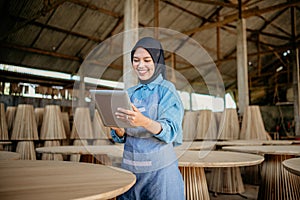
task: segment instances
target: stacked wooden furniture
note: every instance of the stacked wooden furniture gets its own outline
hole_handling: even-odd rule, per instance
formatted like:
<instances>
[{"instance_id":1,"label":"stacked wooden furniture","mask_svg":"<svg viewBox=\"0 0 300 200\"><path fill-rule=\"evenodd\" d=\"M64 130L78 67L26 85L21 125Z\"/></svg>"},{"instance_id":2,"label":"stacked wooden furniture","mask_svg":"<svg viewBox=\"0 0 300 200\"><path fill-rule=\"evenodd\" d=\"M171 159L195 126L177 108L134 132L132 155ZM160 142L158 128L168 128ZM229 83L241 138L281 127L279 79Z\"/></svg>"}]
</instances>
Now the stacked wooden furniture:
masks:
<instances>
[{"instance_id":1,"label":"stacked wooden furniture","mask_svg":"<svg viewBox=\"0 0 300 200\"><path fill-rule=\"evenodd\" d=\"M196 131L196 135L195 139L198 140L207 140L205 139L213 140L217 139L217 124L216 119L214 113L210 110L201 110L199 111L198 112L197 127Z\"/></svg>"},{"instance_id":2,"label":"stacked wooden furniture","mask_svg":"<svg viewBox=\"0 0 300 200\"><path fill-rule=\"evenodd\" d=\"M270 135L266 132L261 114L259 107L260 106L253 105L245 107L245 111L243 117L241 130L240 133L240 139L249 140L271 140L271 139ZM257 185L260 184L260 177L261 165L257 165L257 166L246 167L242 170L244 170L245 178L244 180L248 183Z\"/></svg>"},{"instance_id":3,"label":"stacked wooden furniture","mask_svg":"<svg viewBox=\"0 0 300 200\"><path fill-rule=\"evenodd\" d=\"M66 136L62 120L61 111L59 106L57 105L48 105L46 106L45 107L45 111L43 119L43 121L40 134L40 139L45 141L44 142L44 147L51 146L60 146L61 140L66 139ZM63 160L63 158L61 154L43 154L42 156L42 160Z\"/></svg>"},{"instance_id":4,"label":"stacked wooden furniture","mask_svg":"<svg viewBox=\"0 0 300 200\"><path fill-rule=\"evenodd\" d=\"M93 141L93 145L107 145L111 144L111 141L108 139L111 139L110 132L110 128L104 126L100 116L98 110L95 110L94 115L93 122L92 120L93 132L93 136L94 140Z\"/></svg>"},{"instance_id":5,"label":"stacked wooden furniture","mask_svg":"<svg viewBox=\"0 0 300 200\"><path fill-rule=\"evenodd\" d=\"M36 156L34 142L35 140L39 140L37 127L36 120L35 118L33 105L25 104L19 104L17 108L16 114L13 127L12 133L11 140L15 140L18 141L16 151L17 152L21 154L21 159L28 160L36 160Z\"/></svg>"},{"instance_id":6,"label":"stacked wooden furniture","mask_svg":"<svg viewBox=\"0 0 300 200\"><path fill-rule=\"evenodd\" d=\"M74 139L73 144L73 145L77 146L84 145L88 145L88 140L92 140L93 138L93 132L90 111L88 107L77 107L75 110L74 118L73 123L72 130L70 138ZM75 161L79 162L80 160L80 155L71 155L70 158L71 161Z\"/></svg>"},{"instance_id":7,"label":"stacked wooden furniture","mask_svg":"<svg viewBox=\"0 0 300 200\"><path fill-rule=\"evenodd\" d=\"M13 130L13 125L16 113L17 107L13 106L8 106L6 109L6 117L8 128L9 139L10 137L11 139L12 128Z\"/></svg>"},{"instance_id":8,"label":"stacked wooden furniture","mask_svg":"<svg viewBox=\"0 0 300 200\"><path fill-rule=\"evenodd\" d=\"M243 116L242 125L240 135L240 139L250 139L265 140L269 140L271 139L270 135L266 132L261 114L259 107L259 106L252 105L246 107L245 112Z\"/></svg>"},{"instance_id":9,"label":"stacked wooden furniture","mask_svg":"<svg viewBox=\"0 0 300 200\"><path fill-rule=\"evenodd\" d=\"M0 103L0 141L8 141L9 139L8 131L8 127L5 113L5 107L3 103ZM0 149L4 149L3 148L1 144Z\"/></svg>"},{"instance_id":10,"label":"stacked wooden furniture","mask_svg":"<svg viewBox=\"0 0 300 200\"><path fill-rule=\"evenodd\" d=\"M195 139L197 128L197 119L198 113L194 111L186 111L184 115L183 122L183 140L186 141L193 141Z\"/></svg>"}]
</instances>

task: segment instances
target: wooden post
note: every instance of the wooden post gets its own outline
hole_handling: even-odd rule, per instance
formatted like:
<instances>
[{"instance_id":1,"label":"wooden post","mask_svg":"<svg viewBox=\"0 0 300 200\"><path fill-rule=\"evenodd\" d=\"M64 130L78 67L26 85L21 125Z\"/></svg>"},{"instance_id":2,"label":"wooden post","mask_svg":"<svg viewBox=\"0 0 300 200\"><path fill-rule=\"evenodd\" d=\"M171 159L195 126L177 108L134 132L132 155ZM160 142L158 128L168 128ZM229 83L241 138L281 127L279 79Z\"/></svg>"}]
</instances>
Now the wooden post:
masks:
<instances>
[{"instance_id":1,"label":"wooden post","mask_svg":"<svg viewBox=\"0 0 300 200\"><path fill-rule=\"evenodd\" d=\"M138 0L125 0L124 7L124 31L123 52L124 52L123 59L123 78L125 89L126 89L133 86L137 84L137 78L132 67L131 61L130 58L130 52L136 42L137 42L138 38L138 29L137 31L138 25Z\"/></svg>"},{"instance_id":2,"label":"wooden post","mask_svg":"<svg viewBox=\"0 0 300 200\"><path fill-rule=\"evenodd\" d=\"M295 131L295 136L300 136L300 80L299 58L299 50L295 44L296 44L296 38L297 34L296 29L297 24L296 21L297 20L296 15L295 8L293 7L291 7L291 21L292 41L291 41L293 45L292 53L293 59L292 63L293 67L293 83L294 103L294 111Z\"/></svg>"},{"instance_id":3,"label":"wooden post","mask_svg":"<svg viewBox=\"0 0 300 200\"><path fill-rule=\"evenodd\" d=\"M239 19L237 22L237 70L238 88L238 92L239 100L238 98L239 106L239 111L240 115L243 115L245 109L249 104L249 99L248 78L248 70L247 63L248 65L247 56L247 42L246 27L246 23L245 19Z\"/></svg>"}]
</instances>

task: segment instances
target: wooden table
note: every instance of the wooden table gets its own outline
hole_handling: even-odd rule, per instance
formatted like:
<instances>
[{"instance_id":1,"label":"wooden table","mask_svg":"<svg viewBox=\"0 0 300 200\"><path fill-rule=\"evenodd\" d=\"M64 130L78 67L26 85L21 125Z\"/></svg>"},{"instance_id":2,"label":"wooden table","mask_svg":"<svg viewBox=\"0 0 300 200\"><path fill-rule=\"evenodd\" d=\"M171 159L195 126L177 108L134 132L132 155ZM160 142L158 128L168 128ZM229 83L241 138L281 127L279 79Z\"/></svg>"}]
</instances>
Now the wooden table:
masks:
<instances>
[{"instance_id":1,"label":"wooden table","mask_svg":"<svg viewBox=\"0 0 300 200\"><path fill-rule=\"evenodd\" d=\"M96 163L100 164L111 165L119 167L121 163L121 159L123 155L123 151L124 147L123 145L87 145L85 146L60 146L44 147L36 148L36 152L41 153L46 153L59 154L68 155L77 154L84 155L86 156L81 156L81 161L85 162Z\"/></svg>"},{"instance_id":2,"label":"wooden table","mask_svg":"<svg viewBox=\"0 0 300 200\"><path fill-rule=\"evenodd\" d=\"M12 144L12 142L10 141L0 141L0 151L2 151L4 149L3 146L4 145Z\"/></svg>"},{"instance_id":3,"label":"wooden table","mask_svg":"<svg viewBox=\"0 0 300 200\"><path fill-rule=\"evenodd\" d=\"M298 158L294 158L288 159L283 161L282 163L285 168L286 169L290 172L298 176L300 176L300 157Z\"/></svg>"},{"instance_id":4,"label":"wooden table","mask_svg":"<svg viewBox=\"0 0 300 200\"><path fill-rule=\"evenodd\" d=\"M58 199L62 200L77 199L85 200L100 199L106 199L113 198L129 190L134 184L136 180L135 176L129 172L118 168L92 164L62 161L28 160L13 160L11 161L0 161L0 194L1 200L19 200L36 199L51 200Z\"/></svg>"},{"instance_id":5,"label":"wooden table","mask_svg":"<svg viewBox=\"0 0 300 200\"><path fill-rule=\"evenodd\" d=\"M209 199L209 194L204 169L206 167L235 167L256 165L261 163L265 159L261 156L254 155L242 153L229 152L217 151L188 151L182 152L178 150L176 152L179 157L179 168L182 174L185 184L185 194L187 199Z\"/></svg>"},{"instance_id":6,"label":"wooden table","mask_svg":"<svg viewBox=\"0 0 300 200\"><path fill-rule=\"evenodd\" d=\"M262 177L261 183L258 194L258 199L265 199L263 200L274 199L288 200L293 199L300 199L300 177L296 177L282 167L282 161L300 155L300 145L266 145L262 146L230 146L224 147L221 149L240 152L252 153L262 155L264 155L265 159L263 163L261 173Z\"/></svg>"},{"instance_id":7,"label":"wooden table","mask_svg":"<svg viewBox=\"0 0 300 200\"><path fill-rule=\"evenodd\" d=\"M6 151L0 151L0 160L16 160L20 159L21 155L19 153Z\"/></svg>"},{"instance_id":8,"label":"wooden table","mask_svg":"<svg viewBox=\"0 0 300 200\"><path fill-rule=\"evenodd\" d=\"M106 154L114 156L118 156L122 157L123 153L123 149L124 149L123 145L98 145L100 146L92 145L87 145L83 146L60 146L44 147L36 148L36 152L41 153L49 153L58 154L56 153L68 155L75 154L87 155L90 154Z\"/></svg>"}]
</instances>

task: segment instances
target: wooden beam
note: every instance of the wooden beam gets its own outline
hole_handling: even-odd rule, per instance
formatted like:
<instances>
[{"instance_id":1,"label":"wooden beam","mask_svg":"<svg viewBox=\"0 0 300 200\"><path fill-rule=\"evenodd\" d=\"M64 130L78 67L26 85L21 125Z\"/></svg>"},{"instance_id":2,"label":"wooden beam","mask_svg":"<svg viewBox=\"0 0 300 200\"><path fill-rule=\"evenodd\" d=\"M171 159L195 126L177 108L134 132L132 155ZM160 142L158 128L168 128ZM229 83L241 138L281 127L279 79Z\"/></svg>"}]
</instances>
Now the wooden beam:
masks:
<instances>
[{"instance_id":1,"label":"wooden beam","mask_svg":"<svg viewBox=\"0 0 300 200\"><path fill-rule=\"evenodd\" d=\"M188 1L192 1L205 4L219 6L233 8L237 8L239 7L235 4L229 3L225 3L224 1L214 0L185 0Z\"/></svg>"},{"instance_id":2,"label":"wooden beam","mask_svg":"<svg viewBox=\"0 0 300 200\"><path fill-rule=\"evenodd\" d=\"M11 48L23 51L39 54L44 55L55 57L57 58L70 60L75 61L82 62L83 60L83 58L72 56L64 54L62 54L54 52L47 51L35 48L26 47L18 45L7 43L0 43L0 47L9 48Z\"/></svg>"},{"instance_id":3,"label":"wooden beam","mask_svg":"<svg viewBox=\"0 0 300 200\"><path fill-rule=\"evenodd\" d=\"M260 9L258 8L253 8L248 10L244 10L242 14L243 19L244 18L248 18L253 16L257 16L270 12L274 11L291 7L295 6L300 4L300 1L296 2L289 2L283 3L268 7ZM183 33L188 35L194 33L199 32L204 30L213 28L218 26L222 26L229 23L236 21L238 18L238 12L234 14L227 16L224 17L224 20L213 23L206 24L200 27L195 28L184 32Z\"/></svg>"},{"instance_id":4,"label":"wooden beam","mask_svg":"<svg viewBox=\"0 0 300 200\"><path fill-rule=\"evenodd\" d=\"M122 17L121 16L121 14L115 12L102 8L98 7L95 5L89 2L85 2L80 0L67 0L67 1L81 6L86 8L100 12L116 18Z\"/></svg>"},{"instance_id":5,"label":"wooden beam","mask_svg":"<svg viewBox=\"0 0 300 200\"><path fill-rule=\"evenodd\" d=\"M16 32L28 25L30 23L34 21L42 16L44 16L52 10L58 7L66 1L67 0L58 0L56 1L51 1L52 2L54 3L49 3L50 1L45 1L44 1L44 7L38 12L30 18L26 20L21 23L17 24L13 29L0 36L0 40L2 40L11 34Z\"/></svg>"}]
</instances>

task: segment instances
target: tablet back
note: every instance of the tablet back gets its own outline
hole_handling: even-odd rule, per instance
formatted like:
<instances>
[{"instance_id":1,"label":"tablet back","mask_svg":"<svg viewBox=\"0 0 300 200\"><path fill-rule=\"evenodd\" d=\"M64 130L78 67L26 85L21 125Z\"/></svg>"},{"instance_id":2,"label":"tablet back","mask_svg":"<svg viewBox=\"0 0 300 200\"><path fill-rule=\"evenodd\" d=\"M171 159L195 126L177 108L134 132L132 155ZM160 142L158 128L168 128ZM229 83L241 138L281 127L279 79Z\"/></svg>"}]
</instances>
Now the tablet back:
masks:
<instances>
[{"instance_id":1,"label":"tablet back","mask_svg":"<svg viewBox=\"0 0 300 200\"><path fill-rule=\"evenodd\" d=\"M120 107L125 109L132 110L131 104L127 91L119 90L92 90L90 91L95 100L95 105L98 110L100 114L100 116L104 125L110 127L118 127L123 128L132 127L130 124L123 121L115 117L115 112L117 112L117 108Z\"/></svg>"}]
</instances>

